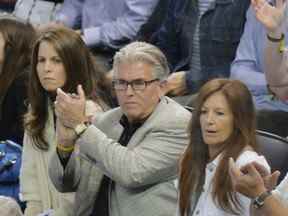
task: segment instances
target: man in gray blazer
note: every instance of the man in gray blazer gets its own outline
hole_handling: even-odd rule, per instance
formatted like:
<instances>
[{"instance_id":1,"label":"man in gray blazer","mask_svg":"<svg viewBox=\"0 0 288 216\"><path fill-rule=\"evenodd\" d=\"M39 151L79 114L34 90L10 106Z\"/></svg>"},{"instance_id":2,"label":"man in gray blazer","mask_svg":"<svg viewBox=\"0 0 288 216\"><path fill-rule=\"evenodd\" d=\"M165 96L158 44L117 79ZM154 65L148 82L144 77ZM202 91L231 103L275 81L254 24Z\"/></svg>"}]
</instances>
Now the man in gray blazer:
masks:
<instances>
[{"instance_id":1,"label":"man in gray blazer","mask_svg":"<svg viewBox=\"0 0 288 216\"><path fill-rule=\"evenodd\" d=\"M58 89L55 105L58 118L57 131L57 149L50 163L49 171L51 180L59 191L64 192L76 191L75 211L77 215L94 215L106 216L108 213L103 213L98 202L105 200L105 186L104 181L108 182L109 210L110 216L171 216L175 214L177 201L177 191L172 181L177 177L178 162L183 151L188 143L187 126L191 116L190 112L168 97L163 96L162 91L165 86L165 79L169 73L166 59L159 49L152 45L141 42L134 42L121 49L114 57L113 73L113 84L120 107L111 110L101 115L95 117L93 124L87 124L84 114L85 106L85 95L80 85L78 89L78 95L69 95ZM79 145L78 154L74 148L75 144ZM101 178L103 173L105 178Z\"/></svg>"}]
</instances>

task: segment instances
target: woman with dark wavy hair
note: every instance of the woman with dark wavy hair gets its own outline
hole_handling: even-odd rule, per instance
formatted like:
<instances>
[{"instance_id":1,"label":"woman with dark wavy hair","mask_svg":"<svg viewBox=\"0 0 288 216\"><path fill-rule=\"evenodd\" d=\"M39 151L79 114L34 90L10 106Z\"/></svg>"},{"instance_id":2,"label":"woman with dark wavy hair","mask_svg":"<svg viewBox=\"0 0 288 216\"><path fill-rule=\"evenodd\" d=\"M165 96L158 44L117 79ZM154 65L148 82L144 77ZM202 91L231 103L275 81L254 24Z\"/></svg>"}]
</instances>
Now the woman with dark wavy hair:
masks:
<instances>
[{"instance_id":1,"label":"woman with dark wavy hair","mask_svg":"<svg viewBox=\"0 0 288 216\"><path fill-rule=\"evenodd\" d=\"M25 211L26 216L33 216L49 209L55 212L53 215L67 215L72 210L71 206L73 203L73 194L63 194L59 193L50 181L48 175L48 164L51 154L61 144L56 142L56 117L54 107L54 103L57 89L61 88L72 95L77 93L77 88L81 85L88 99L86 103L86 111L87 120L97 112L102 112L108 108L109 100L105 95L109 93L106 88L104 75L96 68L89 52L87 48L79 35L73 31L63 27L57 28L50 28L41 32L33 47L31 69L29 84L29 101L30 105L29 110L25 117L25 131L22 164L20 178L20 189L22 194L23 200L27 202L27 207ZM65 148L64 151L69 151Z\"/></svg>"},{"instance_id":2,"label":"woman with dark wavy hair","mask_svg":"<svg viewBox=\"0 0 288 216\"><path fill-rule=\"evenodd\" d=\"M250 199L233 191L231 180L229 176L229 158L233 157L239 167L256 160L269 169L269 166L264 157L257 154L257 149L254 106L250 92L244 84L237 80L219 79L215 79L206 83L200 90L196 103L197 105L192 117L190 125L190 142L184 154L181 162L179 186L180 191L179 198L179 206L178 215L185 216L191 215L210 216L230 216L234 215L249 216Z\"/></svg>"},{"instance_id":3,"label":"woman with dark wavy hair","mask_svg":"<svg viewBox=\"0 0 288 216\"><path fill-rule=\"evenodd\" d=\"M22 145L24 131L22 117L26 111L25 101L27 98L27 90L28 72L30 64L30 59L33 41L36 36L36 34L33 28L30 24L22 22L22 21L12 16L0 16L0 140L6 140L8 139L16 142Z\"/></svg>"}]
</instances>

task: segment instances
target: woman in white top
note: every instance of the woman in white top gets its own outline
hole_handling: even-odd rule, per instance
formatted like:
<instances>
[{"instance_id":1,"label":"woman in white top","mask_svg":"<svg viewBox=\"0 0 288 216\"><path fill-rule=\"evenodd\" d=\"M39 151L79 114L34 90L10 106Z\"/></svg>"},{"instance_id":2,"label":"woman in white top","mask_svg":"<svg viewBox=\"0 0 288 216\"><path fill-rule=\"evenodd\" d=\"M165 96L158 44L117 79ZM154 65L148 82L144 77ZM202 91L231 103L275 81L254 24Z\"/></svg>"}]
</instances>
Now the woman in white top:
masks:
<instances>
[{"instance_id":1,"label":"woman in white top","mask_svg":"<svg viewBox=\"0 0 288 216\"><path fill-rule=\"evenodd\" d=\"M197 105L193 114L190 126L190 142L185 152L181 162L179 185L179 202L178 215L183 216L193 215L206 216L230 216L234 215L249 216L249 211L250 199L247 198L233 191L231 180L229 173L229 158L232 157L238 166L242 166L252 161L256 160L268 169L270 168L263 156L259 156L256 152L257 146L256 140L255 115L253 102L249 91L245 85L239 81L235 80L221 79L215 79L205 84L200 90L197 100Z\"/></svg>"},{"instance_id":2,"label":"woman in white top","mask_svg":"<svg viewBox=\"0 0 288 216\"><path fill-rule=\"evenodd\" d=\"M20 189L23 201L27 201L27 207L25 211L25 216L35 216L42 212L50 209L54 210L54 215L66 216L72 210L71 205L73 205L73 194L61 194L55 189L48 176L48 163L52 153L62 143L56 143L56 134L55 127L56 123L54 105L57 88L61 88L66 92L72 94L77 92L77 86L81 85L84 91L88 96L88 100L86 103L86 116L89 117L97 112L101 112L107 108L108 100L104 95L108 93L104 87L105 82L103 74L95 68L94 63L87 48L79 35L72 30L63 27L48 29L42 32L36 42L33 49L32 58L28 97L30 106L28 112L25 117L25 132L23 148L22 166L20 176Z\"/></svg>"}]
</instances>

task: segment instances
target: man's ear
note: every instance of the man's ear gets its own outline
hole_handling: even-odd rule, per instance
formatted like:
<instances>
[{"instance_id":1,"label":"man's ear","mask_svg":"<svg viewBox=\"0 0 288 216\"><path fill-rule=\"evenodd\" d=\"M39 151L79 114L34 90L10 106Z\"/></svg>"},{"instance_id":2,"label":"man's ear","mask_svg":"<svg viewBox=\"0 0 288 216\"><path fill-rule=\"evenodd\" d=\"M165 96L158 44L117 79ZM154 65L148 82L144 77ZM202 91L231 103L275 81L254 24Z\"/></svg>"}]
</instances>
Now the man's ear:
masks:
<instances>
[{"instance_id":1,"label":"man's ear","mask_svg":"<svg viewBox=\"0 0 288 216\"><path fill-rule=\"evenodd\" d=\"M167 80L161 80L160 83L159 88L160 86L160 95L159 96L161 97L167 94L168 92L168 84Z\"/></svg>"}]
</instances>

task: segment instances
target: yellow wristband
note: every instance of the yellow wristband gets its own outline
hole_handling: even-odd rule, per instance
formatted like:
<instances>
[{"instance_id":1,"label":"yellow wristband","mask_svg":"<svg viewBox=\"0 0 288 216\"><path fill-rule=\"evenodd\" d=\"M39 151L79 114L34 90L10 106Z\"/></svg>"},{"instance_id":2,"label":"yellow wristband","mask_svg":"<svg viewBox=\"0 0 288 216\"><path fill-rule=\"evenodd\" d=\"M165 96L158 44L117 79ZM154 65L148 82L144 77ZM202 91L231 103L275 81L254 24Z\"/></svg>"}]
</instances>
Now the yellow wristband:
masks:
<instances>
[{"instance_id":1,"label":"yellow wristband","mask_svg":"<svg viewBox=\"0 0 288 216\"><path fill-rule=\"evenodd\" d=\"M74 151L74 145L70 146L67 147L60 144L57 144L57 149L63 152L65 152L70 153Z\"/></svg>"}]
</instances>

